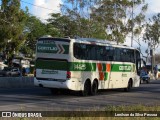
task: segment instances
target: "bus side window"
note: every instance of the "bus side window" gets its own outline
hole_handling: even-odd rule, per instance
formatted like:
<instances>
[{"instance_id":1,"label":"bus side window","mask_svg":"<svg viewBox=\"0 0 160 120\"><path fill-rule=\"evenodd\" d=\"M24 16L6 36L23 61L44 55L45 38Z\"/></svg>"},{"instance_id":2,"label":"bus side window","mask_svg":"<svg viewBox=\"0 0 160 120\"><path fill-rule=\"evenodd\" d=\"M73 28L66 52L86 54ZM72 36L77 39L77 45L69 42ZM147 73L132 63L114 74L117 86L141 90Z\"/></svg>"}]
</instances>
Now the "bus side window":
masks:
<instances>
[{"instance_id":1,"label":"bus side window","mask_svg":"<svg viewBox=\"0 0 160 120\"><path fill-rule=\"evenodd\" d=\"M96 50L97 56L97 60L104 61L105 61L106 56L105 51L105 47L103 46L98 46Z\"/></svg>"},{"instance_id":2,"label":"bus side window","mask_svg":"<svg viewBox=\"0 0 160 120\"><path fill-rule=\"evenodd\" d=\"M115 61L121 61L121 49L119 48L115 48Z\"/></svg>"},{"instance_id":3,"label":"bus side window","mask_svg":"<svg viewBox=\"0 0 160 120\"><path fill-rule=\"evenodd\" d=\"M103 54L103 60L106 61L108 60L108 57L109 53L107 52L110 52L106 50L104 46L104 54L103 52L104 56Z\"/></svg>"},{"instance_id":4,"label":"bus side window","mask_svg":"<svg viewBox=\"0 0 160 120\"><path fill-rule=\"evenodd\" d=\"M121 51L121 61L126 62L134 62L134 51L130 49L128 49L122 48Z\"/></svg>"},{"instance_id":5,"label":"bus side window","mask_svg":"<svg viewBox=\"0 0 160 120\"><path fill-rule=\"evenodd\" d=\"M86 50L84 51L85 53L85 57L86 55L85 59L88 60L96 60L96 56L95 52L96 54L96 49L95 45L86 45Z\"/></svg>"},{"instance_id":6,"label":"bus side window","mask_svg":"<svg viewBox=\"0 0 160 120\"><path fill-rule=\"evenodd\" d=\"M73 53L74 51L74 57L78 59L80 58L80 49L81 49L78 43L74 43L74 48Z\"/></svg>"},{"instance_id":7,"label":"bus side window","mask_svg":"<svg viewBox=\"0 0 160 120\"><path fill-rule=\"evenodd\" d=\"M75 43L74 46L74 56L78 59L85 59L86 55L85 54L86 45L84 44Z\"/></svg>"},{"instance_id":8,"label":"bus side window","mask_svg":"<svg viewBox=\"0 0 160 120\"><path fill-rule=\"evenodd\" d=\"M133 62L134 64L134 51L130 49L125 49L125 62Z\"/></svg>"},{"instance_id":9,"label":"bus side window","mask_svg":"<svg viewBox=\"0 0 160 120\"><path fill-rule=\"evenodd\" d=\"M115 54L115 49L116 48L112 47L110 49L110 60L113 61L115 60L115 56L114 58Z\"/></svg>"},{"instance_id":10,"label":"bus side window","mask_svg":"<svg viewBox=\"0 0 160 120\"><path fill-rule=\"evenodd\" d=\"M129 54L128 52L130 59L129 63L130 62L134 63L135 62L134 55L134 50L129 50Z\"/></svg>"},{"instance_id":11,"label":"bus side window","mask_svg":"<svg viewBox=\"0 0 160 120\"><path fill-rule=\"evenodd\" d=\"M126 56L126 50L127 49L123 48L121 50L121 58L122 62L126 62L127 57Z\"/></svg>"}]
</instances>

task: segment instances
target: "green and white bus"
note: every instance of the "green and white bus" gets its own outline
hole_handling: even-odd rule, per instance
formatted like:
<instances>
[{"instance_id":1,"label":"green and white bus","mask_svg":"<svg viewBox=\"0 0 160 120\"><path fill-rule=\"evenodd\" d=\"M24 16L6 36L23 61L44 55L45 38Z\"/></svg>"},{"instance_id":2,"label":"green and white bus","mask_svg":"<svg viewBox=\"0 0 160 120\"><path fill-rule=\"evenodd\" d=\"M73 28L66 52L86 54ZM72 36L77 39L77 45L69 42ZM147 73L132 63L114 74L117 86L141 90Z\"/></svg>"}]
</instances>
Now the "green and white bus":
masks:
<instances>
[{"instance_id":1,"label":"green and white bus","mask_svg":"<svg viewBox=\"0 0 160 120\"><path fill-rule=\"evenodd\" d=\"M88 38L76 38L78 39L63 38L43 37L38 39L36 47L36 65L35 70L34 85L47 88L50 88L52 93L62 89L67 89L75 91L81 91L82 95L86 96L89 95L95 95L99 89L105 89L124 88L124 90L129 91L133 87L139 87L140 81L139 75L138 73L140 69L141 65L140 52L132 47L128 47L124 45L117 45L108 41L104 40L99 40Z\"/></svg>"}]
</instances>

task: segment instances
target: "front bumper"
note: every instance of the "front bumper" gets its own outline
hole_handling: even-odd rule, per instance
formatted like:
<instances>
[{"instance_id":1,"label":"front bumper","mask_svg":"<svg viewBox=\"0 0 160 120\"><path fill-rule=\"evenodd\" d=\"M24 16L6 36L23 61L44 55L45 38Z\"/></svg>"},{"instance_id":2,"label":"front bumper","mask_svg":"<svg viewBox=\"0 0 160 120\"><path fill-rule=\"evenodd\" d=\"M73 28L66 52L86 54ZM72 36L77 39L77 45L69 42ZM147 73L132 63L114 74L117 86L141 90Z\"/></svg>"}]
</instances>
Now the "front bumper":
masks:
<instances>
[{"instance_id":1,"label":"front bumper","mask_svg":"<svg viewBox=\"0 0 160 120\"><path fill-rule=\"evenodd\" d=\"M151 78L147 77L142 77L141 79L144 81L147 81Z\"/></svg>"}]
</instances>

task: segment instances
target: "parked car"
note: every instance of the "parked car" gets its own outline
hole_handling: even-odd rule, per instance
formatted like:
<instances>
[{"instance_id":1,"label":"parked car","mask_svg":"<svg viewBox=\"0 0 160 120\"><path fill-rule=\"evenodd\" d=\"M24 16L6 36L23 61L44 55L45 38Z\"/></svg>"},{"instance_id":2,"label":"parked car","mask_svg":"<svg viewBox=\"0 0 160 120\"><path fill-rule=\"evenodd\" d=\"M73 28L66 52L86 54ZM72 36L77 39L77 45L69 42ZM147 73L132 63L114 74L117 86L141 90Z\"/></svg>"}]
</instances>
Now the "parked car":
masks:
<instances>
[{"instance_id":1,"label":"parked car","mask_svg":"<svg viewBox=\"0 0 160 120\"><path fill-rule=\"evenodd\" d=\"M20 72L19 68L13 67L4 67L4 69L0 71L0 76L20 76L21 75Z\"/></svg>"}]
</instances>

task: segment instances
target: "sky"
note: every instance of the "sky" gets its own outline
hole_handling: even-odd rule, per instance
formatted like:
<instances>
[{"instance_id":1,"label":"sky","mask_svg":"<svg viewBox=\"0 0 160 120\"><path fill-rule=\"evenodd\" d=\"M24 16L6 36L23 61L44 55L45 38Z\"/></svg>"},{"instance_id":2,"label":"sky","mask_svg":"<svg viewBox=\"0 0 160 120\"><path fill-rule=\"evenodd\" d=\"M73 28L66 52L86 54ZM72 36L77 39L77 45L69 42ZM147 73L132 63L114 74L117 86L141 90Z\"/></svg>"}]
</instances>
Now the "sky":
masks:
<instances>
[{"instance_id":1,"label":"sky","mask_svg":"<svg viewBox=\"0 0 160 120\"><path fill-rule=\"evenodd\" d=\"M33 15L37 16L40 19L45 22L45 20L49 18L49 14L54 12L55 13L60 12L60 4L63 4L64 0L21 0L21 8L24 9L26 5L29 9L29 12ZM149 18L153 17L151 16L158 14L156 13L160 13L160 0L145 0L146 3L148 3L148 9L146 13L146 17ZM143 53L144 53L148 46L143 42L141 40L140 45L142 46L140 46ZM130 46L131 46L131 42L130 37L127 37L125 44L129 45ZM133 43L133 47L139 47L139 44L138 43L134 41ZM160 48L158 48L157 50L156 48L156 53L159 52L160 52Z\"/></svg>"},{"instance_id":2,"label":"sky","mask_svg":"<svg viewBox=\"0 0 160 120\"><path fill-rule=\"evenodd\" d=\"M36 16L42 20L43 21L44 21L49 18L49 14L54 12L55 13L61 12L60 11L60 4L63 4L62 0L21 0L21 8L24 9L26 5L29 9L29 13L31 13L31 14Z\"/></svg>"},{"instance_id":3,"label":"sky","mask_svg":"<svg viewBox=\"0 0 160 120\"><path fill-rule=\"evenodd\" d=\"M29 9L29 12L33 14L34 15L35 15L43 20L47 19L48 18L50 13L56 12L60 12L60 4L64 4L63 3L64 0L21 0L21 7L24 8L25 8L26 5ZM160 0L145 0L146 2L146 4L147 2L149 6L146 14L148 18L154 15L159 12L160 12ZM38 6L42 6L41 7L36 7ZM40 8L43 7L45 8ZM34 6L35 4L36 6ZM46 8L48 9L45 9Z\"/></svg>"}]
</instances>

